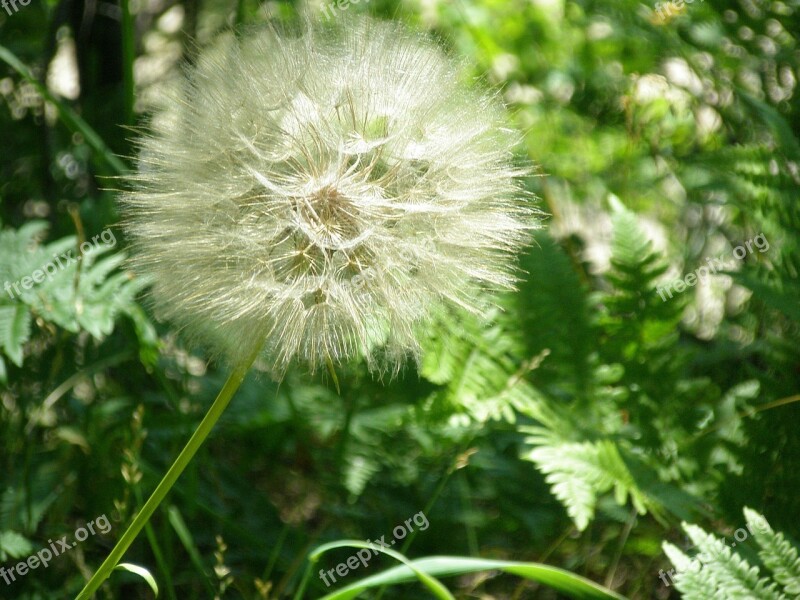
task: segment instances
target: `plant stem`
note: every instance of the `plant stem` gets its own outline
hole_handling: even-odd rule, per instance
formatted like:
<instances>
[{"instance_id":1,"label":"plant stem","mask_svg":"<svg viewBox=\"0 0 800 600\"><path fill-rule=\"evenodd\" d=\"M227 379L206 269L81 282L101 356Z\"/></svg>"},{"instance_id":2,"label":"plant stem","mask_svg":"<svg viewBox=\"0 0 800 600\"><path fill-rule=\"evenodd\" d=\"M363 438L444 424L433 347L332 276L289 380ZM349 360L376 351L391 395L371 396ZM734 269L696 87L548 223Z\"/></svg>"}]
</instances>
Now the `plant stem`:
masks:
<instances>
[{"instance_id":1,"label":"plant stem","mask_svg":"<svg viewBox=\"0 0 800 600\"><path fill-rule=\"evenodd\" d=\"M75 600L89 600L111 573L156 509L163 500L209 434L243 381L258 353L257 351L239 366L234 369L219 394L192 436L150 497L119 540L109 555Z\"/></svg>"}]
</instances>

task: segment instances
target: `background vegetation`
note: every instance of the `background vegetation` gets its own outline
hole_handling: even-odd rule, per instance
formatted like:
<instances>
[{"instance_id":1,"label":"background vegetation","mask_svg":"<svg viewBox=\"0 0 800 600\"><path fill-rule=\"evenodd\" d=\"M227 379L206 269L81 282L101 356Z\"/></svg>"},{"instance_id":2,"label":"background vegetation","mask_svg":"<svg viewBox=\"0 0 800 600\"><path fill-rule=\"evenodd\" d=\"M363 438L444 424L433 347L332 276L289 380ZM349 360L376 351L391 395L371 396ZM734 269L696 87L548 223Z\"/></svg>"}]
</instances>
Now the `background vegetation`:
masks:
<instances>
[{"instance_id":1,"label":"background vegetation","mask_svg":"<svg viewBox=\"0 0 800 600\"><path fill-rule=\"evenodd\" d=\"M250 377L208 442L125 560L148 567L167 598L288 598L297 590L310 548L338 538L377 539L422 510L431 524L405 550L412 557L440 554L537 561L574 571L632 598L679 598L658 576L672 567L661 543L690 548L679 523L692 522L731 544L749 506L790 539L800 537L800 434L800 201L800 103L796 89L800 71L800 1L712 0L664 7L636 0L372 0L328 12L368 12L432 32L464 63L464 77L500 88L526 135L526 151L542 173L528 182L550 217L521 262L526 280L486 319L448 313L430 330L420 371L409 365L397 381L374 382L359 365L339 374L341 394L324 378L293 371L279 386L264 375ZM301 5L251 0L35 0L16 12L0 11L0 284L16 280L110 226L119 242L18 298L0 292L0 561L7 566L104 513L114 526L109 535L95 536L10 586L0 581L0 598L74 598L178 452L227 376L198 350L188 351L168 325L153 322L140 295L142 285L126 272L113 192L129 162L134 132L180 63L229 25L293 19ZM495 570L448 581L458 598L557 598L557 593ZM706 264L711 257L733 264L727 275L710 277L663 302L656 289ZM135 575L116 572L100 598L151 598L153 592ZM770 249L732 260L734 248L762 233ZM384 598L429 598L417 583L387 589ZM322 556L319 566L329 570L354 552L348 548ZM759 562L754 539L735 546L753 565ZM347 583L395 564L384 556ZM321 597L328 589L313 575L305 597Z\"/></svg>"}]
</instances>

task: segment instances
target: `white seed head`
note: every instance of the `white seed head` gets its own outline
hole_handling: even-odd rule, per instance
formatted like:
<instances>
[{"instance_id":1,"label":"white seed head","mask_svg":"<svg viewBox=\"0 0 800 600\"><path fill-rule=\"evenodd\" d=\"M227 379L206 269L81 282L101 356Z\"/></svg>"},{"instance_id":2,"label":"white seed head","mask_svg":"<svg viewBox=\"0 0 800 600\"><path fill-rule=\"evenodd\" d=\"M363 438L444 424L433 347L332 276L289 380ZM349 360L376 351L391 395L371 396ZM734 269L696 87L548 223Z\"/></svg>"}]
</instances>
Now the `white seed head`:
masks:
<instances>
[{"instance_id":1,"label":"white seed head","mask_svg":"<svg viewBox=\"0 0 800 600\"><path fill-rule=\"evenodd\" d=\"M418 351L417 332L435 307L448 302L475 310L482 288L510 288L514 281L513 254L526 242L536 217L519 180L528 170L514 165L513 152L519 141L496 94L472 90L459 83L457 66L432 42L392 24L361 19L334 30L311 26L303 35L292 37L268 31L223 41L201 55L196 66L186 71L178 97L153 119L149 134L142 139L133 190L123 196L126 229L134 244L136 267L153 279L152 296L159 317L175 322L194 338L235 363L259 345L280 374L293 362L305 363L312 371L327 363L364 357L371 367L397 369L405 357Z\"/></svg>"}]
</instances>

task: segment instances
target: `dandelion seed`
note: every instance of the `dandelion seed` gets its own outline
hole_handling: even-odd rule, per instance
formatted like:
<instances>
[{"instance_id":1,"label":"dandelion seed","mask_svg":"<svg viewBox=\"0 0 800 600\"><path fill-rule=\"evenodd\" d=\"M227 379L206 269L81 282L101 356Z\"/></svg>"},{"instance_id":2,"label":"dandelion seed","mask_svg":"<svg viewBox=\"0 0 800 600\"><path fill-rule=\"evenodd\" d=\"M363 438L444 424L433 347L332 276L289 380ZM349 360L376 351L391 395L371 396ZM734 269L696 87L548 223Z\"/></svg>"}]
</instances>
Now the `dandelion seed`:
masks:
<instances>
[{"instance_id":1,"label":"dandelion seed","mask_svg":"<svg viewBox=\"0 0 800 600\"><path fill-rule=\"evenodd\" d=\"M142 139L134 189L123 197L127 231L134 243L136 267L153 278L152 296L158 316L179 325L193 338L235 363L259 345L280 374L294 361L314 369L363 357L372 368L396 370L407 356L418 354L417 333L435 307L447 302L476 311L481 288L510 288L514 281L513 255L524 245L535 220L520 180L527 170L514 165L513 152L520 139L507 124L504 107L496 95L467 89L458 80L456 66L434 43L394 25L362 19L335 31L311 26L302 36L288 37L270 31L223 41L202 55L184 77L178 99L153 119L151 132Z\"/></svg>"}]
</instances>

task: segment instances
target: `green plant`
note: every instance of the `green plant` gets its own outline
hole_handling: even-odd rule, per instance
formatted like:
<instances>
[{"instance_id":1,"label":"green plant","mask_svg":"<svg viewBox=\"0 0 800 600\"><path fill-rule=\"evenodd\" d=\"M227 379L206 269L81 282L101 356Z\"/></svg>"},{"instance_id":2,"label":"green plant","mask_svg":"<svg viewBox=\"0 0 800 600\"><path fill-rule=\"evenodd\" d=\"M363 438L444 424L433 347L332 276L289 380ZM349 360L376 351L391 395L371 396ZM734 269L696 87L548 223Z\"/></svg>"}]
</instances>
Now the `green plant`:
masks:
<instances>
[{"instance_id":1,"label":"green plant","mask_svg":"<svg viewBox=\"0 0 800 600\"><path fill-rule=\"evenodd\" d=\"M685 600L704 600L712 597L786 600L797 597L800 592L800 560L797 549L780 533L774 532L764 517L751 509L744 508L747 531L739 529L744 533L741 541L747 539L747 532L752 534L758 546L758 555L762 563L762 568L753 565L737 551L732 550L738 543L727 544L724 540L707 533L697 526L684 523L683 528L691 540L696 551L691 557L670 543L664 543L664 549L676 568L677 573L670 572L671 578ZM771 572L771 576L762 576L762 570Z\"/></svg>"}]
</instances>

